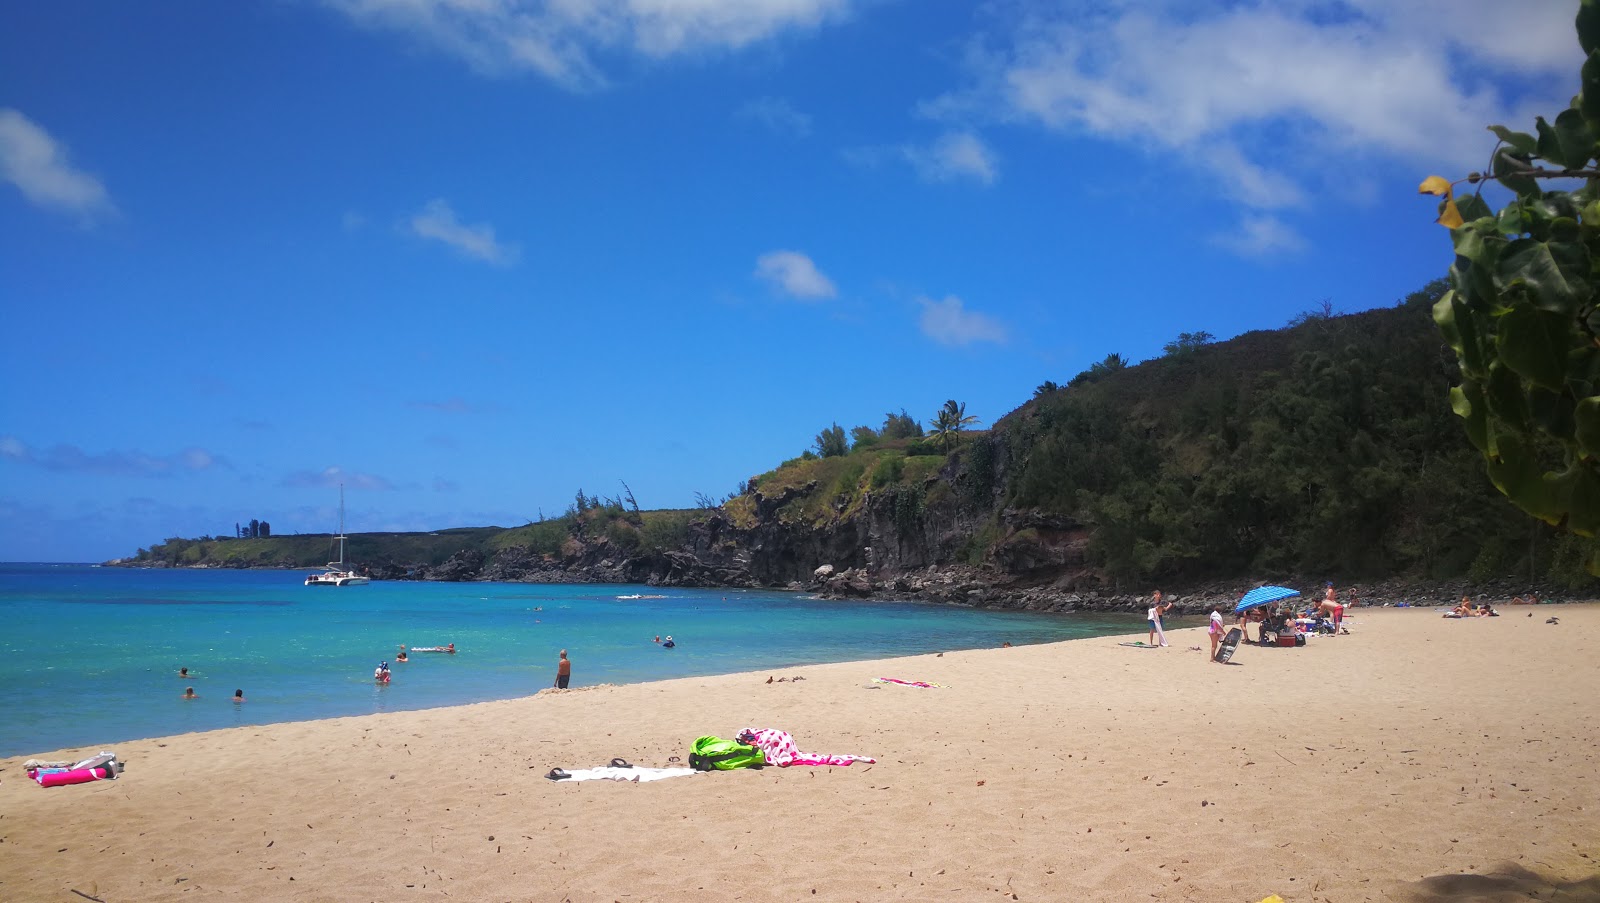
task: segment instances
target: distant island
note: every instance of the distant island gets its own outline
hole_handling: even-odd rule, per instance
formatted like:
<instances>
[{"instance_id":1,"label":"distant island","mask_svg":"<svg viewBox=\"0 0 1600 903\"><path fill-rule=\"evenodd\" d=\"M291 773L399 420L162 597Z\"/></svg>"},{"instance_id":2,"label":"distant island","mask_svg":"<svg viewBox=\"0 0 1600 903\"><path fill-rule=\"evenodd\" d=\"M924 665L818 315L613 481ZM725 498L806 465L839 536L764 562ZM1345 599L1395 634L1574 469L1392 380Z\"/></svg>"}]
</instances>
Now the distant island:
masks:
<instances>
[{"instance_id":1,"label":"distant island","mask_svg":"<svg viewBox=\"0 0 1600 903\"><path fill-rule=\"evenodd\" d=\"M1390 307L1341 317L1326 307L1303 314L1286 327L1214 343L1206 333L1181 333L1159 358L1133 366L1115 353L1061 385L1049 381L986 431L953 399L923 424L902 409L877 426L825 426L812 449L744 482L727 499L702 499L694 510L640 510L628 491L613 499L579 493L564 515L524 526L350 535L347 555L376 579L642 583L656 585L805 588L836 597L918 598L965 604L1048 610L1129 609L1157 585L1188 595L1191 608L1261 582L1356 584L1370 595L1440 601L1467 593L1589 597L1600 587L1582 566L1595 541L1561 533L1519 512L1491 487L1447 400L1457 363L1431 321L1430 308L1446 286L1438 280ZM172 539L106 564L139 567L316 567L329 560L330 535L243 537Z\"/></svg>"}]
</instances>

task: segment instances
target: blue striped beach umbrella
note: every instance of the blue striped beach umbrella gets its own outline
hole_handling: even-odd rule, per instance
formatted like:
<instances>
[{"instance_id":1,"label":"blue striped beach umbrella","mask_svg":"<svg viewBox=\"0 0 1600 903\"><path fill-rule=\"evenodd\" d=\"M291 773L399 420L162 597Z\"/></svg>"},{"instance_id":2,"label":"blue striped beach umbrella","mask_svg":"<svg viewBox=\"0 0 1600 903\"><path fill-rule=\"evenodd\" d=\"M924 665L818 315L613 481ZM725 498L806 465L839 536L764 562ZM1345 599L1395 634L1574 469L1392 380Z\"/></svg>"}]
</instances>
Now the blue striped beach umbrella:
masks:
<instances>
[{"instance_id":1,"label":"blue striped beach umbrella","mask_svg":"<svg viewBox=\"0 0 1600 903\"><path fill-rule=\"evenodd\" d=\"M1244 595L1235 608L1235 613L1286 599L1301 596L1298 590L1280 586L1262 586L1248 592Z\"/></svg>"}]
</instances>

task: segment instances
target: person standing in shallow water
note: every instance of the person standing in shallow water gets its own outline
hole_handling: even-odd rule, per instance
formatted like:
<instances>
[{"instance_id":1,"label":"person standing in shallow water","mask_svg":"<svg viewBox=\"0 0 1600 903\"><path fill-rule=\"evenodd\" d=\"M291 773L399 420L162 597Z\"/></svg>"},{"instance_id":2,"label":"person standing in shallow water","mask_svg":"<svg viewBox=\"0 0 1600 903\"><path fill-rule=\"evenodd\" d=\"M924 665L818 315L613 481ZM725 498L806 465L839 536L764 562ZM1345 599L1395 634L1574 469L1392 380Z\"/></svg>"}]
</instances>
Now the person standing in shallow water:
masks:
<instances>
[{"instance_id":1,"label":"person standing in shallow water","mask_svg":"<svg viewBox=\"0 0 1600 903\"><path fill-rule=\"evenodd\" d=\"M564 689L568 688L571 672L571 662L568 656L567 650L563 649L559 654L555 684L555 688Z\"/></svg>"}]
</instances>

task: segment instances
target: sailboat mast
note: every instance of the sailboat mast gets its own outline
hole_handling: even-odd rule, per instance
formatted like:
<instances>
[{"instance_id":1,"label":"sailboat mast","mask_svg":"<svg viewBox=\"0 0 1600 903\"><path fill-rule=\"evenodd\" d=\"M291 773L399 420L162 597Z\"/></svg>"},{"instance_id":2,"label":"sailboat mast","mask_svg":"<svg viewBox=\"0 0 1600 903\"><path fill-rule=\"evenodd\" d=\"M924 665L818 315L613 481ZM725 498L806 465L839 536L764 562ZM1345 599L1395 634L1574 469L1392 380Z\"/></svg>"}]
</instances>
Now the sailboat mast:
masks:
<instances>
[{"instance_id":1,"label":"sailboat mast","mask_svg":"<svg viewBox=\"0 0 1600 903\"><path fill-rule=\"evenodd\" d=\"M339 562L341 570L345 569L345 512L344 487L342 483L340 485L340 497L341 501L340 514L339 537Z\"/></svg>"}]
</instances>

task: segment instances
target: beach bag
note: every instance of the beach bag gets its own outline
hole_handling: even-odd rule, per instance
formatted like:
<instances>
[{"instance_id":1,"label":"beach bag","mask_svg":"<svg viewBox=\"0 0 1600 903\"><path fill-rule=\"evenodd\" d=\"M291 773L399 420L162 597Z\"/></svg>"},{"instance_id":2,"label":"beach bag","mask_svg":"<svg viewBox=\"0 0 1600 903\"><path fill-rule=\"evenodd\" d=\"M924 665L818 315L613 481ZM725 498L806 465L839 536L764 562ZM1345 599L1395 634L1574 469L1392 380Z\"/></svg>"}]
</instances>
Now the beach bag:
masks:
<instances>
[{"instance_id":1,"label":"beach bag","mask_svg":"<svg viewBox=\"0 0 1600 903\"><path fill-rule=\"evenodd\" d=\"M703 736L696 739L692 745L689 758L689 765L696 770L705 771L763 767L766 763L764 752L759 747L713 736Z\"/></svg>"}]
</instances>

